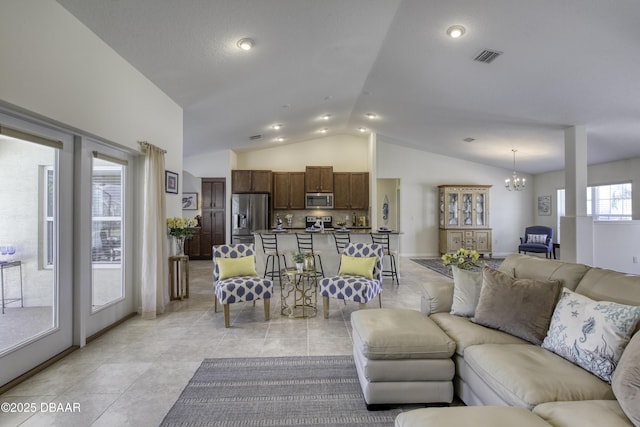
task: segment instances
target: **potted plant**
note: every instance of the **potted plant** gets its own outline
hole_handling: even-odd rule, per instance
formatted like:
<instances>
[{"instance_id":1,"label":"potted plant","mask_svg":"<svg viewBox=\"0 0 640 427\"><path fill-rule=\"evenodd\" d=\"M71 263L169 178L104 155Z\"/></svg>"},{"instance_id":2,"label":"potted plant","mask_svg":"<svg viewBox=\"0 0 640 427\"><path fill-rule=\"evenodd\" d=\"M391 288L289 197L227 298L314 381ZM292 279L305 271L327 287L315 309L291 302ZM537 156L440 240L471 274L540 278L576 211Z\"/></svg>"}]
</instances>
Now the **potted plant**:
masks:
<instances>
[{"instance_id":1,"label":"potted plant","mask_svg":"<svg viewBox=\"0 0 640 427\"><path fill-rule=\"evenodd\" d=\"M301 273L304 271L304 265L305 257L303 253L297 251L292 253L292 258L296 266L297 271Z\"/></svg>"},{"instance_id":2,"label":"potted plant","mask_svg":"<svg viewBox=\"0 0 640 427\"><path fill-rule=\"evenodd\" d=\"M455 267L465 270L478 270L481 266L478 262L480 256L477 251L460 248L458 251L452 254L445 254L441 257L444 266Z\"/></svg>"}]
</instances>

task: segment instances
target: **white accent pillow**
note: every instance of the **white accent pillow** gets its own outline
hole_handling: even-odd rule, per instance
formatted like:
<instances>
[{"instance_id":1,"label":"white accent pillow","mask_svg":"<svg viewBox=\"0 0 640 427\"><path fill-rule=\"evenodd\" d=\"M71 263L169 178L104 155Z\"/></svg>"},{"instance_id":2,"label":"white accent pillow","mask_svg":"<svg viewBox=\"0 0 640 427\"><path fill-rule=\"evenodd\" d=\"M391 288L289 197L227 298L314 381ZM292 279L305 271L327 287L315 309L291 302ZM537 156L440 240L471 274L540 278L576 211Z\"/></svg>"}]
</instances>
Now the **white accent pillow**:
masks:
<instances>
[{"instance_id":1,"label":"white accent pillow","mask_svg":"<svg viewBox=\"0 0 640 427\"><path fill-rule=\"evenodd\" d=\"M542 344L543 347L574 363L604 380L610 383L616 366L640 319L640 307L626 305L605 301L594 301L583 295L571 291L565 288L552 316L549 330Z\"/></svg>"},{"instance_id":2,"label":"white accent pillow","mask_svg":"<svg viewBox=\"0 0 640 427\"><path fill-rule=\"evenodd\" d=\"M450 313L458 316L471 317L475 316L476 307L478 303L483 280L482 271L475 271L460 269L456 267L452 267L452 271L454 283L453 301Z\"/></svg>"},{"instance_id":3,"label":"white accent pillow","mask_svg":"<svg viewBox=\"0 0 640 427\"><path fill-rule=\"evenodd\" d=\"M547 234L528 234L527 237L527 243L538 243L545 244L547 239Z\"/></svg>"}]
</instances>

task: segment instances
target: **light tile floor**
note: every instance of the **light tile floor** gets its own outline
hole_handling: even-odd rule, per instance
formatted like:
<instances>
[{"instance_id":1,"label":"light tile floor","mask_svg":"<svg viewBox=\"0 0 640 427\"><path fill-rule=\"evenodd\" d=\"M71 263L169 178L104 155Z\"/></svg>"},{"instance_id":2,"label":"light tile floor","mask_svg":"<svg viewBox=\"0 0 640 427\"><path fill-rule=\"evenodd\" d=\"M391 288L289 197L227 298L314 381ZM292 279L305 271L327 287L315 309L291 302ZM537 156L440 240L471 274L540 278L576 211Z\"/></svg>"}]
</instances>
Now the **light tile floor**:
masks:
<instances>
[{"instance_id":1,"label":"light tile floor","mask_svg":"<svg viewBox=\"0 0 640 427\"><path fill-rule=\"evenodd\" d=\"M204 358L221 357L253 357L352 354L352 345L349 317L358 304L332 300L329 319L323 319L321 306L317 317L306 319L290 319L281 315L279 287L271 302L271 321L265 322L261 301L254 308L252 303L231 305L231 329L224 328L222 311L214 314L211 261L192 261L190 273L190 299L171 302L168 311L154 320L142 320L139 316L127 321L35 376L0 396L0 402L35 403L38 413L8 414L0 411L0 426L137 426L158 426ZM420 309L420 283L444 277L407 259L400 259L401 285L396 285L385 279L382 306ZM40 412L42 401L57 404L79 404L80 413ZM369 303L371 307L377 307L377 301Z\"/></svg>"}]
</instances>

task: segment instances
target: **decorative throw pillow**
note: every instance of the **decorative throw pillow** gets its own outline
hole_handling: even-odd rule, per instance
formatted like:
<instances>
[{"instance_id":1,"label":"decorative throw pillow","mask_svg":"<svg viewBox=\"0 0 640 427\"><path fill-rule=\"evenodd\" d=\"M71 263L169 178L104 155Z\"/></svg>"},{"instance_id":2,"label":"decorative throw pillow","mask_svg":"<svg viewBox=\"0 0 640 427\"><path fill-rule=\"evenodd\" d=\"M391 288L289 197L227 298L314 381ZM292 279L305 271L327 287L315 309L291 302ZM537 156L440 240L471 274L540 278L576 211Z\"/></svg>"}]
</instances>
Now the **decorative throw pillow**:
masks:
<instances>
[{"instance_id":1,"label":"decorative throw pillow","mask_svg":"<svg viewBox=\"0 0 640 427\"><path fill-rule=\"evenodd\" d=\"M550 319L559 296L562 290L562 285L560 281L554 280L517 279L497 270L484 266L483 271L483 281L478 304L473 322L514 335L538 345L542 342L548 330Z\"/></svg>"},{"instance_id":2,"label":"decorative throw pillow","mask_svg":"<svg viewBox=\"0 0 640 427\"><path fill-rule=\"evenodd\" d=\"M527 243L538 243L545 244L547 239L547 234L528 234L527 237Z\"/></svg>"},{"instance_id":3,"label":"decorative throw pillow","mask_svg":"<svg viewBox=\"0 0 640 427\"><path fill-rule=\"evenodd\" d=\"M222 280L233 277L250 276L257 276L254 260L254 255L235 258L216 258L216 262L219 270L219 280Z\"/></svg>"},{"instance_id":4,"label":"decorative throw pillow","mask_svg":"<svg viewBox=\"0 0 640 427\"><path fill-rule=\"evenodd\" d=\"M338 275L348 275L361 276L369 279L373 279L373 271L377 258L375 257L354 257L342 254L341 263Z\"/></svg>"},{"instance_id":5,"label":"decorative throw pillow","mask_svg":"<svg viewBox=\"0 0 640 427\"><path fill-rule=\"evenodd\" d=\"M548 333L543 342L542 347L551 351L587 370L602 379L610 383L614 371L623 351L635 329L640 317L640 307L626 305L605 301L595 301L583 295L571 291L565 288L553 314Z\"/></svg>"},{"instance_id":6,"label":"decorative throw pillow","mask_svg":"<svg viewBox=\"0 0 640 427\"><path fill-rule=\"evenodd\" d=\"M623 411L635 426L640 426L640 333L635 333L626 347L613 374L612 381L612 389Z\"/></svg>"},{"instance_id":7,"label":"decorative throw pillow","mask_svg":"<svg viewBox=\"0 0 640 427\"><path fill-rule=\"evenodd\" d=\"M482 271L476 271L460 269L456 267L452 267L452 271L454 283L453 304L452 302L451 313L459 316L470 317L474 316L479 299L483 276Z\"/></svg>"}]
</instances>

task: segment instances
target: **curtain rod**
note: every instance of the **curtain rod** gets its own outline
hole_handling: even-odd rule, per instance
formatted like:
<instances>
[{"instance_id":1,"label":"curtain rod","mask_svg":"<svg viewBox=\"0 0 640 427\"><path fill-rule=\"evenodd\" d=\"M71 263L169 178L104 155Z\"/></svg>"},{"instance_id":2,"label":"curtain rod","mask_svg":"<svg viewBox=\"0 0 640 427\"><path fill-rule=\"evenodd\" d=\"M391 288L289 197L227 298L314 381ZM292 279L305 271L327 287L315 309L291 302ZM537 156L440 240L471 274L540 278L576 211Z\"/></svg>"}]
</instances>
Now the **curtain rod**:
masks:
<instances>
[{"instance_id":1,"label":"curtain rod","mask_svg":"<svg viewBox=\"0 0 640 427\"><path fill-rule=\"evenodd\" d=\"M138 141L139 144L146 148L151 147L155 147L159 149L165 154L167 153L167 150L161 149L158 147L151 144L146 141Z\"/></svg>"}]
</instances>

